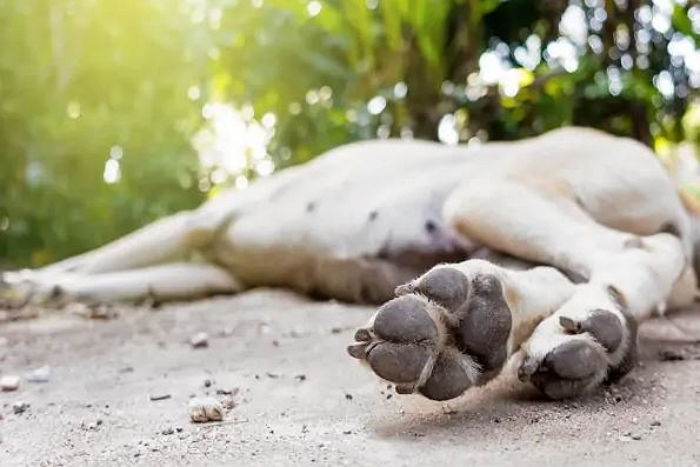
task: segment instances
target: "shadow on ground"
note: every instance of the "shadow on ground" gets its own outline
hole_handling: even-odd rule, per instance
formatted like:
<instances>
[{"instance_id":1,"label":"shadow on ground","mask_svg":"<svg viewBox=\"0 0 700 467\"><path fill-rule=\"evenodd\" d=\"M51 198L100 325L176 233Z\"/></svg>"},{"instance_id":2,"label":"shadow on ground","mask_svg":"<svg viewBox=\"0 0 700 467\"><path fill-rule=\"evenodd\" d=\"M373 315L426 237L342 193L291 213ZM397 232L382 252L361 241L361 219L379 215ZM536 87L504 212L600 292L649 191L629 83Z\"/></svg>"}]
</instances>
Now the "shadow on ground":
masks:
<instances>
[{"instance_id":1,"label":"shadow on ground","mask_svg":"<svg viewBox=\"0 0 700 467\"><path fill-rule=\"evenodd\" d=\"M43 384L23 380L18 391L0 393L0 465L163 464L215 464L276 465L280 464L389 465L582 465L604 460L608 464L698 465L700 458L700 313L686 312L644 325L644 357L638 369L619 383L579 401L548 402L504 377L451 403L439 403L398 395L344 354L355 327L369 318L372 308L311 301L283 291L257 290L244 294L158 308L122 308L112 319L96 320L65 313L42 313L38 319L0 323L0 372L24 376L36 368L49 365L52 378ZM209 394L232 406L221 424L190 424L186 406L192 396ZM194 349L187 340L199 331L209 334L208 347ZM13 413L12 404L26 401L30 407L21 414Z\"/></svg>"}]
</instances>

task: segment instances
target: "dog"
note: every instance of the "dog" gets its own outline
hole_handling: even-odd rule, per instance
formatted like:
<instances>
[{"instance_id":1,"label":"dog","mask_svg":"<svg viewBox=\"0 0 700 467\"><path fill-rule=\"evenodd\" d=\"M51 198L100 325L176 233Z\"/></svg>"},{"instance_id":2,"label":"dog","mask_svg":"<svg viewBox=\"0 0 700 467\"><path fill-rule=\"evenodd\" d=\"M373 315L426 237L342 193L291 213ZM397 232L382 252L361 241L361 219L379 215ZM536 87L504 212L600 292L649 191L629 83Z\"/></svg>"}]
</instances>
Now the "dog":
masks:
<instances>
[{"instance_id":1,"label":"dog","mask_svg":"<svg viewBox=\"0 0 700 467\"><path fill-rule=\"evenodd\" d=\"M348 352L403 394L418 393L432 400L449 400L495 377L512 358L519 377L553 399L574 397L631 371L637 355L637 325L659 310L691 304L697 293L696 246L700 243L699 222L652 151L638 142L583 128L564 128L522 141L452 147L425 141L391 140L359 142L336 148L303 165L289 168L255 182L246 191L230 190L192 210L167 217L96 250L39 269L4 273L3 280L11 292L41 300L57 296L92 301L192 299L212 294L235 293L256 286L287 287L312 296L381 305L371 321L357 331Z\"/></svg>"}]
</instances>

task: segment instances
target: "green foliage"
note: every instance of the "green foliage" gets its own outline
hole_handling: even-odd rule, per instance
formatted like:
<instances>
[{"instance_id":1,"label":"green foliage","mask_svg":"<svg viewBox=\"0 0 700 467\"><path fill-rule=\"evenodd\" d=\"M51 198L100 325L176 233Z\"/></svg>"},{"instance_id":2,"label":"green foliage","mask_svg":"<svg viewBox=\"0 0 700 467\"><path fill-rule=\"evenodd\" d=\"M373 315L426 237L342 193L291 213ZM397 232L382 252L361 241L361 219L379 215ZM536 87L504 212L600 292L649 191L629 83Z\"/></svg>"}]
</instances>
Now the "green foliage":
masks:
<instances>
[{"instance_id":1,"label":"green foliage","mask_svg":"<svg viewBox=\"0 0 700 467\"><path fill-rule=\"evenodd\" d=\"M361 138L410 136L456 142L521 138L567 124L588 125L636 138L652 146L655 141L698 140L699 112L691 99L700 83L700 54L693 55L700 42L700 9L685 3L639 1L407 0L0 0L0 261L35 266L94 247L175 210L191 208L228 185L244 186L249 178L304 161L333 146ZM240 119L217 120L212 103L230 103ZM236 150L214 144L225 136L229 146L246 139ZM577 37L574 18L586 27ZM248 141L250 134L262 134L255 142Z\"/></svg>"},{"instance_id":2,"label":"green foliage","mask_svg":"<svg viewBox=\"0 0 700 467\"><path fill-rule=\"evenodd\" d=\"M195 205L203 198L191 181L198 168L188 138L199 124L199 105L187 99L187 88L206 76L206 52L192 40L197 31L187 19L169 12L169 2L61 0L1 0L0 5L0 131L0 258L26 263L43 263L95 246L173 210ZM113 155L123 151L120 183L104 184L102 174L112 147Z\"/></svg>"}]
</instances>

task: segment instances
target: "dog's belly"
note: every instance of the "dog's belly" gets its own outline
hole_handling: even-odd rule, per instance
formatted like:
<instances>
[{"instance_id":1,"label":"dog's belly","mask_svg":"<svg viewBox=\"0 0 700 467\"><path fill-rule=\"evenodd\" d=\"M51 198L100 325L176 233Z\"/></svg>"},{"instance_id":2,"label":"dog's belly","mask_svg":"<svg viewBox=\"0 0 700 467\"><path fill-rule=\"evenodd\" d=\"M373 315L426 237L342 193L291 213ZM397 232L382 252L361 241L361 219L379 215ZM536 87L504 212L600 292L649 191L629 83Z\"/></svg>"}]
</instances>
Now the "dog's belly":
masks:
<instances>
[{"instance_id":1,"label":"dog's belly","mask_svg":"<svg viewBox=\"0 0 700 467\"><path fill-rule=\"evenodd\" d=\"M308 294L362 302L380 302L390 297L395 286L415 277L437 263L464 260L475 246L462 238L444 224L441 211L445 199L463 176L464 164L457 163L454 158L444 159L444 164L439 157L433 165L402 163L398 159L390 170L385 166L341 170L335 167L313 171L281 187L265 199L240 210L216 246L215 259L229 267L239 280L249 286L269 285L291 287Z\"/></svg>"}]
</instances>

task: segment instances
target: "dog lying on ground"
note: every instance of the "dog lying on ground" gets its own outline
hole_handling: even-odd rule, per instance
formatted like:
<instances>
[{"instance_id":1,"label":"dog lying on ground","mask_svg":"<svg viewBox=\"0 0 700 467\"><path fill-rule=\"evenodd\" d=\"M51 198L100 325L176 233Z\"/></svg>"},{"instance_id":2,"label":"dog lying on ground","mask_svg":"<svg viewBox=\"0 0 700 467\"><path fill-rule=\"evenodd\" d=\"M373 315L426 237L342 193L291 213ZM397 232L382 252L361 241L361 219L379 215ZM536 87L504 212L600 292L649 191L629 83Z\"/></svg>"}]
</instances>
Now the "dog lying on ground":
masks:
<instances>
[{"instance_id":1,"label":"dog lying on ground","mask_svg":"<svg viewBox=\"0 0 700 467\"><path fill-rule=\"evenodd\" d=\"M394 383L399 393L419 393L433 400L449 400L497 375L511 356L517 357L518 376L554 399L574 396L628 373L636 361L636 326L658 309L688 305L696 295L695 248L700 239L697 219L685 207L673 183L650 149L634 141L583 128L566 128L518 142L485 144L475 147L453 147L418 141L380 141L355 143L334 149L305 165L283 170L241 191L231 190L192 211L170 216L98 249L37 270L6 273L3 279L11 291L31 294L34 299L56 296L101 301L155 299L190 299L216 293L233 293L255 286L284 286L315 296L382 305L368 324L358 330L348 353L366 362L379 377Z\"/></svg>"}]
</instances>

